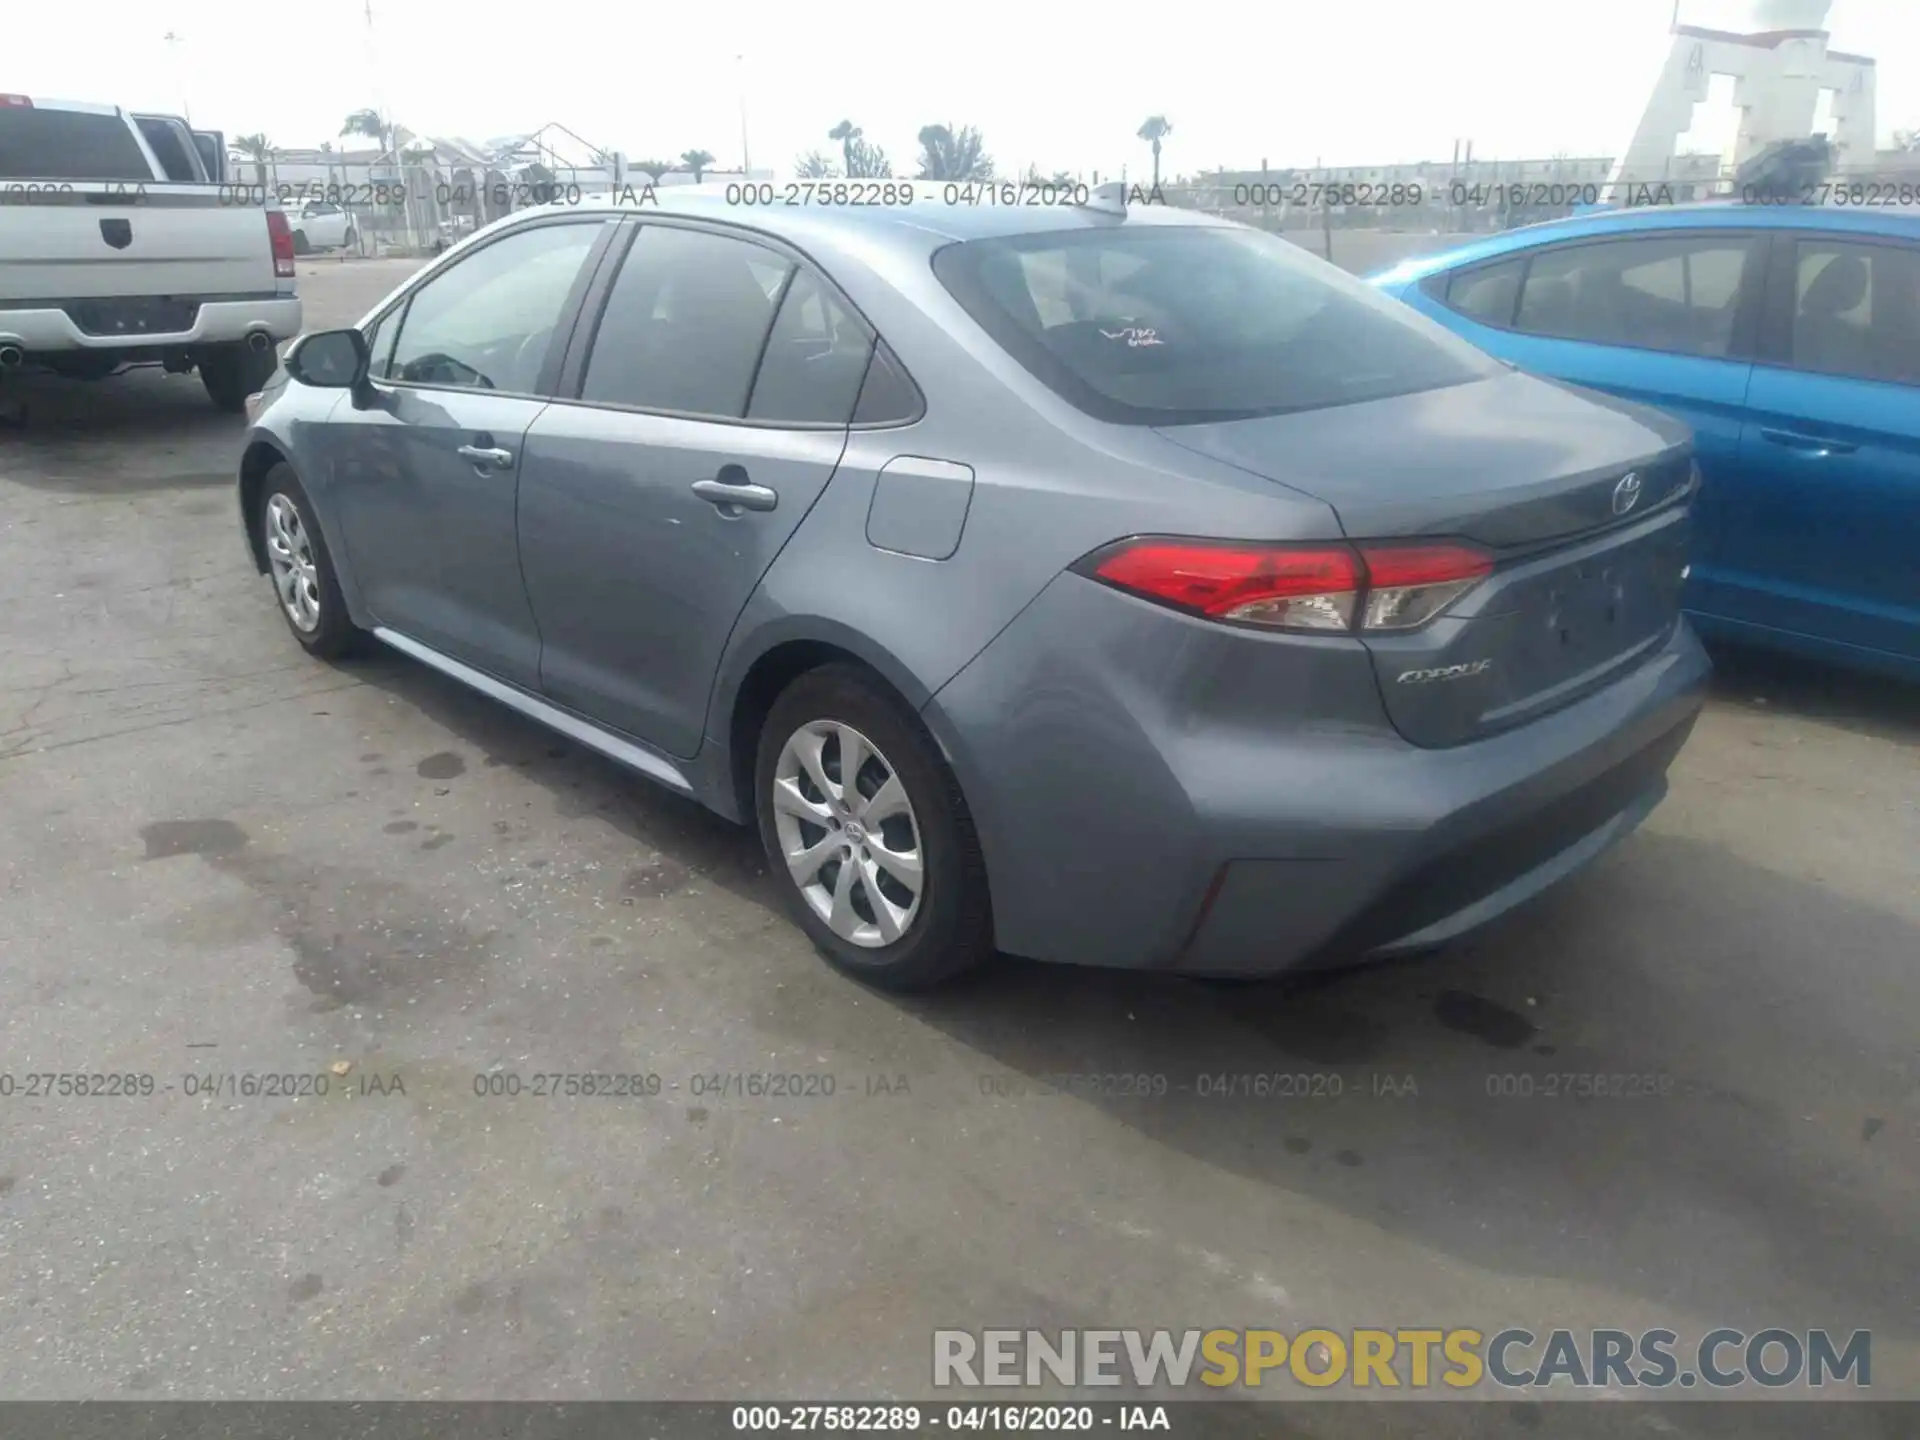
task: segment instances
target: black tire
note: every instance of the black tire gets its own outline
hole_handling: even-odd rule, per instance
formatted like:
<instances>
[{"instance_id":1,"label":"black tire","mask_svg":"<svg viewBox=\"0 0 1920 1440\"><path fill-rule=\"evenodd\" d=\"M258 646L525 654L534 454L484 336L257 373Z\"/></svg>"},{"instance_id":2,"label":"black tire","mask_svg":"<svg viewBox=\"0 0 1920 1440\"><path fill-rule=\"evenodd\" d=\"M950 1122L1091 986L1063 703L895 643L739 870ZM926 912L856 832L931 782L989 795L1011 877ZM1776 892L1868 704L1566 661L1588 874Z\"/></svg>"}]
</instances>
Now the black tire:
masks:
<instances>
[{"instance_id":1,"label":"black tire","mask_svg":"<svg viewBox=\"0 0 1920 1440\"><path fill-rule=\"evenodd\" d=\"M200 352L196 361L205 389L216 408L227 413L244 413L246 397L262 389L277 367L278 357L274 347L256 351L243 342L212 347Z\"/></svg>"},{"instance_id":2,"label":"black tire","mask_svg":"<svg viewBox=\"0 0 1920 1440\"><path fill-rule=\"evenodd\" d=\"M311 253L311 246L303 230L296 229L292 233L292 243L295 256L304 256Z\"/></svg>"},{"instance_id":3,"label":"black tire","mask_svg":"<svg viewBox=\"0 0 1920 1440\"><path fill-rule=\"evenodd\" d=\"M323 534L314 515L312 504L291 468L283 463L272 466L262 481L250 520L264 555L269 549L268 519L276 496L282 497L294 506L306 535L314 567L319 611L318 622L312 630L303 630L288 613L269 562L268 577L276 608L299 644L316 657L332 661L357 651L367 635L352 623Z\"/></svg>"},{"instance_id":4,"label":"black tire","mask_svg":"<svg viewBox=\"0 0 1920 1440\"><path fill-rule=\"evenodd\" d=\"M357 230L349 226L343 237L342 247L343 251L357 252L358 242Z\"/></svg>"},{"instance_id":5,"label":"black tire","mask_svg":"<svg viewBox=\"0 0 1920 1440\"><path fill-rule=\"evenodd\" d=\"M993 929L986 871L968 808L956 780L917 717L867 671L851 664L834 664L801 675L778 697L761 729L755 764L755 810L770 870L790 912L825 959L842 972L871 986L901 992L929 989L981 963L993 953ZM777 765L787 741L805 725L832 720L853 727L880 750L905 788L917 826L924 881L918 907L904 935L890 944L869 948L837 935L807 903L789 871L778 837L771 798Z\"/></svg>"}]
</instances>

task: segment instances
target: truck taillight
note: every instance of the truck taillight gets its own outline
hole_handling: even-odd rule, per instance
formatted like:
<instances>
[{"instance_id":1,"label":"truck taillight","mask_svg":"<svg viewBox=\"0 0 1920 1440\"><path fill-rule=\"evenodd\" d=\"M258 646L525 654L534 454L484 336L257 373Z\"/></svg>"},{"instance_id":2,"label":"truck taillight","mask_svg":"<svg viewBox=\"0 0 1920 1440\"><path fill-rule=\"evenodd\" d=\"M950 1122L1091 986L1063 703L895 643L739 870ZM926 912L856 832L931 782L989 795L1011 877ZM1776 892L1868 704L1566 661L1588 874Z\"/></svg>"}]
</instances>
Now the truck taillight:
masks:
<instances>
[{"instance_id":1,"label":"truck taillight","mask_svg":"<svg viewBox=\"0 0 1920 1440\"><path fill-rule=\"evenodd\" d=\"M33 108L30 98L22 94L0 94L0 107L17 108Z\"/></svg>"},{"instance_id":2,"label":"truck taillight","mask_svg":"<svg viewBox=\"0 0 1920 1440\"><path fill-rule=\"evenodd\" d=\"M289 224L283 211L276 209L266 209L265 214L276 278L292 278L296 275L294 242Z\"/></svg>"},{"instance_id":3,"label":"truck taillight","mask_svg":"<svg viewBox=\"0 0 1920 1440\"><path fill-rule=\"evenodd\" d=\"M1476 548L1448 541L1396 542L1284 546L1162 539L1124 541L1090 557L1076 569L1109 585L1206 618L1297 631L1328 633L1405 631L1424 624L1480 582L1493 568L1492 558Z\"/></svg>"}]
</instances>

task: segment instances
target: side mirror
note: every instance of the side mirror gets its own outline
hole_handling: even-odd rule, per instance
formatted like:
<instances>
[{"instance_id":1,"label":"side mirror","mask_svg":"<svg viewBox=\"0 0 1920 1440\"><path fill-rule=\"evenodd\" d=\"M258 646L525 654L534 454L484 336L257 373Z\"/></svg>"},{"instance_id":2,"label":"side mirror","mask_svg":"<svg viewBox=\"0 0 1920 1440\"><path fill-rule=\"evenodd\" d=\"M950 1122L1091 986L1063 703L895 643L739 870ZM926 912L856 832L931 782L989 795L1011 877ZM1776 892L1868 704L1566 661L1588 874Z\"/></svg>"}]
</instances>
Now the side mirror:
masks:
<instances>
[{"instance_id":1,"label":"side mirror","mask_svg":"<svg viewBox=\"0 0 1920 1440\"><path fill-rule=\"evenodd\" d=\"M360 385L368 376L370 353L366 337L357 329L349 328L307 334L296 340L284 357L283 366L292 379L310 387L351 389Z\"/></svg>"}]
</instances>

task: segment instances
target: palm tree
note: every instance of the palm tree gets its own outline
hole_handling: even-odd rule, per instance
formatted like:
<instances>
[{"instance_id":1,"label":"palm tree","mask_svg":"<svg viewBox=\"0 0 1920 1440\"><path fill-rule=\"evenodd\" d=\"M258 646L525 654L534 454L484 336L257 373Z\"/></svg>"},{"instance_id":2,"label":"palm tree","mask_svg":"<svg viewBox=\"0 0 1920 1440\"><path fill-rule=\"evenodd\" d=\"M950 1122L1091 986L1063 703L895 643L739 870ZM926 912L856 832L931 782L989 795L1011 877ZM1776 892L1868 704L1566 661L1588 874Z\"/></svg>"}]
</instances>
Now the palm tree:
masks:
<instances>
[{"instance_id":1,"label":"palm tree","mask_svg":"<svg viewBox=\"0 0 1920 1440\"><path fill-rule=\"evenodd\" d=\"M1158 190L1160 182L1160 167L1163 138L1172 132L1172 124L1162 115L1155 115L1148 118L1137 131L1137 137L1150 143L1152 154L1152 188Z\"/></svg>"},{"instance_id":2,"label":"palm tree","mask_svg":"<svg viewBox=\"0 0 1920 1440\"><path fill-rule=\"evenodd\" d=\"M839 176L842 172L839 166L831 157L816 149L801 157L796 164L795 171L797 178L831 178Z\"/></svg>"},{"instance_id":3,"label":"palm tree","mask_svg":"<svg viewBox=\"0 0 1920 1440\"><path fill-rule=\"evenodd\" d=\"M682 154L680 159L685 168L693 173L695 184L701 183L705 170L713 164L715 157L711 153L701 149L690 149Z\"/></svg>"},{"instance_id":4,"label":"palm tree","mask_svg":"<svg viewBox=\"0 0 1920 1440\"><path fill-rule=\"evenodd\" d=\"M884 149L856 136L849 150L851 168L846 172L852 178L892 178L892 167Z\"/></svg>"},{"instance_id":5,"label":"palm tree","mask_svg":"<svg viewBox=\"0 0 1920 1440\"><path fill-rule=\"evenodd\" d=\"M929 125L919 130L917 138L921 148L919 179L952 181L985 180L994 178L994 166L984 150L984 141L978 130L970 126L955 128L948 125Z\"/></svg>"},{"instance_id":6,"label":"palm tree","mask_svg":"<svg viewBox=\"0 0 1920 1440\"><path fill-rule=\"evenodd\" d=\"M263 133L255 133L237 137L233 143L234 147L249 157L255 163L257 183L264 189L267 184L267 164L274 158L275 148Z\"/></svg>"},{"instance_id":7,"label":"palm tree","mask_svg":"<svg viewBox=\"0 0 1920 1440\"><path fill-rule=\"evenodd\" d=\"M673 167L671 163L655 159L647 159L630 162L630 170L639 172L648 176L650 182L657 185L664 174L669 172Z\"/></svg>"},{"instance_id":8,"label":"palm tree","mask_svg":"<svg viewBox=\"0 0 1920 1440\"><path fill-rule=\"evenodd\" d=\"M350 113L343 122L340 132L341 136L360 136L372 139L381 147L381 159L394 149L391 134L391 129L383 120L378 111L368 108Z\"/></svg>"},{"instance_id":9,"label":"palm tree","mask_svg":"<svg viewBox=\"0 0 1920 1440\"><path fill-rule=\"evenodd\" d=\"M841 145L845 171L848 176L854 176L858 173L855 168L855 148L862 138L863 131L849 119L843 119L828 132L828 138L837 142Z\"/></svg>"}]
</instances>

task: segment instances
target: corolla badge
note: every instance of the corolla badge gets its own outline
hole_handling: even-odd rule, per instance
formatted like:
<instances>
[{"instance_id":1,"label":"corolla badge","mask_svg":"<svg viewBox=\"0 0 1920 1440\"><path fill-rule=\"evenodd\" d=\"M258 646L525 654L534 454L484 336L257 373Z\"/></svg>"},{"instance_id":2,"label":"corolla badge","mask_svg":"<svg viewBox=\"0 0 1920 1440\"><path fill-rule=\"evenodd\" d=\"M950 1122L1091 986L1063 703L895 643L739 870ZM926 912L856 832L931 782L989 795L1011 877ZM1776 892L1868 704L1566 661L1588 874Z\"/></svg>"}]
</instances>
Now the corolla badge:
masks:
<instances>
[{"instance_id":1,"label":"corolla badge","mask_svg":"<svg viewBox=\"0 0 1920 1440\"><path fill-rule=\"evenodd\" d=\"M1493 663L1491 657L1475 661L1434 668L1408 670L1398 674L1396 683L1403 685L1423 684L1458 680L1482 674L1489 670Z\"/></svg>"},{"instance_id":2,"label":"corolla badge","mask_svg":"<svg viewBox=\"0 0 1920 1440\"><path fill-rule=\"evenodd\" d=\"M1636 472L1628 472L1616 485L1612 493L1611 506L1614 515L1623 516L1633 509L1639 499L1641 491L1641 480Z\"/></svg>"}]
</instances>

